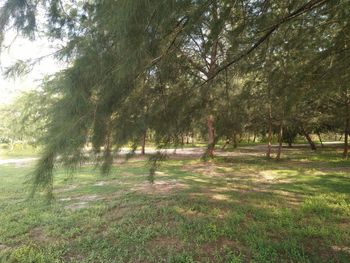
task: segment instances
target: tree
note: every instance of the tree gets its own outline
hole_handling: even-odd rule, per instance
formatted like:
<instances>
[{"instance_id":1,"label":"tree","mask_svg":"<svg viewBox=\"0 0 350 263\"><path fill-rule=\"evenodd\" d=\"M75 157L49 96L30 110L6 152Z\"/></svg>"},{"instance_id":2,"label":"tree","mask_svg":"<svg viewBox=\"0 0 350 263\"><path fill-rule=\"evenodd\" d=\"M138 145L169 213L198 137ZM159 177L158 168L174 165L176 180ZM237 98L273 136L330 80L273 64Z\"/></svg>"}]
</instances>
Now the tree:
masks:
<instances>
[{"instance_id":1,"label":"tree","mask_svg":"<svg viewBox=\"0 0 350 263\"><path fill-rule=\"evenodd\" d=\"M286 123L299 96L307 85L298 85L304 78L310 82L311 76L305 76L299 68L313 70L312 62L323 56L318 75L328 71L325 65L339 48L346 49L347 35L339 33L347 24L338 25L333 19L338 17L343 21L347 21L345 8L349 5L346 1L315 0L291 1L192 1L188 0L146 1L111 0L70 3L63 4L56 0L44 1L34 0L25 2L7 0L1 10L0 30L3 34L6 28L13 26L26 36L35 37L37 26L36 11L41 4L46 10L47 25L44 30L49 38L65 40L67 45L56 53L58 58L68 60L71 66L58 74L45 87L58 101L49 107L47 131L43 137L45 151L38 163L34 178L34 186L48 188L48 194L52 194L53 168L58 161L72 168L85 158L84 145L92 144L94 152L102 157L102 171L107 172L113 161L113 153L126 144L138 145L146 130L151 131L159 148L172 142L178 143L180 138L195 128L199 130L205 123L209 139L208 153L212 156L215 143L220 137L228 137L247 130L253 119L250 114L266 116L259 123L269 124L259 130L268 130L270 143L274 131L279 133L280 151ZM246 105L252 100L247 94L263 94L262 105ZM331 66L335 70L348 64L335 63ZM247 92L247 85L259 81L260 85L251 85L251 91ZM319 27L325 31L321 34L313 29ZM310 44L305 48L301 48L304 41ZM306 59L309 67L301 67ZM335 24L338 33L332 35ZM329 38L326 44L322 40ZM303 55L299 49L307 52Z\"/></svg>"}]
</instances>

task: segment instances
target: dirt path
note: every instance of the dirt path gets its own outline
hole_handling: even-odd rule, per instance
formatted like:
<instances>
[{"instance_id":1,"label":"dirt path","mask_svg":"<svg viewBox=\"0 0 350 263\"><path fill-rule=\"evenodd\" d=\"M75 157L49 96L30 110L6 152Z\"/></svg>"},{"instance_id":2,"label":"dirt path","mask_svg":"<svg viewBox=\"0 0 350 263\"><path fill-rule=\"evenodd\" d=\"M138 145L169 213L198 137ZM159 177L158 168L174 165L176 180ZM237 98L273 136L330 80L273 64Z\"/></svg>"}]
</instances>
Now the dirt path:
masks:
<instances>
[{"instance_id":1,"label":"dirt path","mask_svg":"<svg viewBox=\"0 0 350 263\"><path fill-rule=\"evenodd\" d=\"M23 158L13 159L15 158L11 159L0 159L0 165L15 164L21 165L23 164L27 164L34 161L38 160L38 158L36 157L32 157L30 158Z\"/></svg>"},{"instance_id":2,"label":"dirt path","mask_svg":"<svg viewBox=\"0 0 350 263\"><path fill-rule=\"evenodd\" d=\"M253 146L245 146L239 147L233 151L223 151L217 148L214 155L222 157L247 156L261 156L265 154L267 146L265 145L255 145ZM165 153L174 157L200 157L204 154L206 147L193 147L191 148L180 148L176 149L172 148L168 149L162 149L161 152ZM0 159L0 165L12 164L21 165L27 164L34 161L38 160L39 158L30 157L32 158L4 159ZM307 144L298 144L290 148L284 147L283 151L295 151L301 148L307 148L310 146ZM325 142L324 144L328 147L337 147L342 145L337 142ZM123 147L119 153L122 157L129 153L129 150ZM146 149L146 154L154 154L159 150L152 148ZM140 157L142 151L138 150L134 153ZM272 148L273 150L278 146L273 144Z\"/></svg>"}]
</instances>

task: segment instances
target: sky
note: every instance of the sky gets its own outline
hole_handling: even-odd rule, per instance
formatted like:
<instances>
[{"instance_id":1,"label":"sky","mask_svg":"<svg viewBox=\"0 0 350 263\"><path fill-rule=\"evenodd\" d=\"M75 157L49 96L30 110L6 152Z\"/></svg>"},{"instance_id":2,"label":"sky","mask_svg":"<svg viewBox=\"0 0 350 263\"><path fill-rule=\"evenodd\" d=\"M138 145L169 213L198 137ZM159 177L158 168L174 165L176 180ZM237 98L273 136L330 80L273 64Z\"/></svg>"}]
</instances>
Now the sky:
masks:
<instances>
[{"instance_id":1,"label":"sky","mask_svg":"<svg viewBox=\"0 0 350 263\"><path fill-rule=\"evenodd\" d=\"M58 62L51 56L47 57L37 64L29 74L23 77L14 79L6 79L3 75L3 70L12 65L18 60L34 59L51 54L57 49L46 39L38 38L33 41L28 40L16 35L15 32L9 32L4 42L4 46L9 47L1 51L0 59L1 63L0 86L0 106L6 104L10 103L22 92L38 88L41 79L47 75L50 75L58 71L63 68L63 65Z\"/></svg>"}]
</instances>

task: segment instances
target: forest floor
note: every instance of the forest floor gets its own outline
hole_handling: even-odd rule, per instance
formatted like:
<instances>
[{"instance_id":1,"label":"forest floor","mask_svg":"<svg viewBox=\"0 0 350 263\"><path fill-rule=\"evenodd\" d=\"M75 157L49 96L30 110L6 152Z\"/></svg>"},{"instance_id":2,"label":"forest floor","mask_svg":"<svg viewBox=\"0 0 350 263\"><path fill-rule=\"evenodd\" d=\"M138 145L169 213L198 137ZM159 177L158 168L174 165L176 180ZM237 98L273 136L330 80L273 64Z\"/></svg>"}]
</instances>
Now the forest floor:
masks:
<instances>
[{"instance_id":1,"label":"forest floor","mask_svg":"<svg viewBox=\"0 0 350 263\"><path fill-rule=\"evenodd\" d=\"M41 194L32 199L28 199L28 185L24 184L34 165L33 161L0 164L0 262L187 262L350 262L350 161L341 160L341 148L327 147L313 152L304 146L284 149L283 159L279 161L265 159L263 146L247 146L232 150L221 151L220 156L206 162L199 158L199 154L182 155L178 154L164 162L156 173L154 185L147 182L148 166L144 157L116 164L108 176L100 176L99 171L88 165L82 167L72 176L59 168L55 175L55 200L49 205Z\"/></svg>"}]
</instances>

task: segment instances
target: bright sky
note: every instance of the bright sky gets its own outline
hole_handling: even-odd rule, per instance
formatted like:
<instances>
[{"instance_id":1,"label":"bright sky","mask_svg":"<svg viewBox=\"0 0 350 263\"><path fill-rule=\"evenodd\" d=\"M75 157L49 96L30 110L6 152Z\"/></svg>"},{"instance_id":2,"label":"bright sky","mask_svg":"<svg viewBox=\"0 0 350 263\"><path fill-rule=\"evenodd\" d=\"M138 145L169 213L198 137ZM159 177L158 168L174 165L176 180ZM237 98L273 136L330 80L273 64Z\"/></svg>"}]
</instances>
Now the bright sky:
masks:
<instances>
[{"instance_id":1,"label":"bright sky","mask_svg":"<svg viewBox=\"0 0 350 263\"><path fill-rule=\"evenodd\" d=\"M40 80L46 75L52 74L63 68L63 65L58 62L51 56L44 59L33 68L32 72L22 78L12 79L5 79L1 71L0 78L0 106L9 103L23 91L29 90L37 88L40 83ZM14 64L18 60L24 60L41 57L53 53L56 49L45 39L38 39L31 41L20 37L16 37L16 33L11 33L6 36L4 46L10 46L10 48L2 50L0 58L2 71L7 67Z\"/></svg>"}]
</instances>

